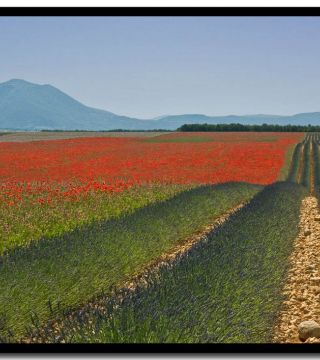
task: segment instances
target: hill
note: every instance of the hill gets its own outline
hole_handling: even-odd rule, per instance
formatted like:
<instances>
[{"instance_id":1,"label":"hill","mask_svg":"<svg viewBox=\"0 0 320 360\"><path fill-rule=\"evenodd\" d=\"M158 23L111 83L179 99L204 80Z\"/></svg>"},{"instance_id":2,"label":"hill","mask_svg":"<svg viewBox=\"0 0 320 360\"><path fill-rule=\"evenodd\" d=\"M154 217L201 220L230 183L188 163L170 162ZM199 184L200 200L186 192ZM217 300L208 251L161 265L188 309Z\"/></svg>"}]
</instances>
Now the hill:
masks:
<instances>
[{"instance_id":1,"label":"hill","mask_svg":"<svg viewBox=\"0 0 320 360\"><path fill-rule=\"evenodd\" d=\"M78 129L81 130L99 130L117 128L124 128L128 129L143 128L143 120L134 119L127 117L117 115L107 111L100 110L86 106L51 85L38 85L22 80L14 79L7 82L0 84L0 128L5 129L28 130L53 129L70 130Z\"/></svg>"},{"instance_id":2,"label":"hill","mask_svg":"<svg viewBox=\"0 0 320 360\"><path fill-rule=\"evenodd\" d=\"M320 112L303 113L290 116L268 115L261 114L253 115L247 115L209 116L201 114L189 114L161 116L153 119L145 120L118 115L111 112L86 106L58 89L50 85L40 85L17 79L13 79L0 84L0 129L19 130L96 130L110 130L115 129L138 130L146 130L161 129L174 130L185 124L223 124L238 123L246 125L276 124L283 125L320 125Z\"/></svg>"}]
</instances>

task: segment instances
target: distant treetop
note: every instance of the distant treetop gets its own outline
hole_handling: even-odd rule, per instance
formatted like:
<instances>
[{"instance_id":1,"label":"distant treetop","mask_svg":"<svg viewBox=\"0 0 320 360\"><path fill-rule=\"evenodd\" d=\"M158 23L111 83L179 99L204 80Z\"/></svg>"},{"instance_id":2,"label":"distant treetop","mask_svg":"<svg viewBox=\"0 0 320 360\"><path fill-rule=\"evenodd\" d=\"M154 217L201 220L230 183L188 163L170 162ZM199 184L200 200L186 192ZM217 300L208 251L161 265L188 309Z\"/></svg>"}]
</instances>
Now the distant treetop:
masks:
<instances>
[{"instance_id":1,"label":"distant treetop","mask_svg":"<svg viewBox=\"0 0 320 360\"><path fill-rule=\"evenodd\" d=\"M177 131L186 132L249 132L247 131L256 132L320 132L320 126L304 125L272 125L268 124L256 125L245 125L237 123L225 124L185 124L178 128Z\"/></svg>"}]
</instances>

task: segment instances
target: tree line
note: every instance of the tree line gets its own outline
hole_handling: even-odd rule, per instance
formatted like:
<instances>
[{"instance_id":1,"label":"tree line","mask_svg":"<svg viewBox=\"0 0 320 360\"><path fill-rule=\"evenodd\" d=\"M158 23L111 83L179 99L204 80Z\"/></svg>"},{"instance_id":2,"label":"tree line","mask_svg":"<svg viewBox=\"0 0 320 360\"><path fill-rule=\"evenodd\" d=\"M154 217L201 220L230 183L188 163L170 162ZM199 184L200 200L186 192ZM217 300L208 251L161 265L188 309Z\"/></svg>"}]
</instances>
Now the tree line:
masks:
<instances>
[{"instance_id":1,"label":"tree line","mask_svg":"<svg viewBox=\"0 0 320 360\"><path fill-rule=\"evenodd\" d=\"M274 125L270 124L254 125L245 125L237 123L225 124L206 124L185 124L178 128L177 131L186 132L234 132L297 132L320 132L320 126L306 125Z\"/></svg>"}]
</instances>

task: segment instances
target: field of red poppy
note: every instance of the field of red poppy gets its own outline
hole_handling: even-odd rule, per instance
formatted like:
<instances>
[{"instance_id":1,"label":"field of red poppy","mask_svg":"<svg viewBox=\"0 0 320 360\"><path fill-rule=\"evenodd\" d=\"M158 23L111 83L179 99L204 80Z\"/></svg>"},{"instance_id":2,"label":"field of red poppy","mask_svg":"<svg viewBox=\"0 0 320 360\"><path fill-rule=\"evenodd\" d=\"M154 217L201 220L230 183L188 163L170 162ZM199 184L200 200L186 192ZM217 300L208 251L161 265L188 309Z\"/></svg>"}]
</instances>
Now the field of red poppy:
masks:
<instances>
[{"instance_id":1,"label":"field of red poppy","mask_svg":"<svg viewBox=\"0 0 320 360\"><path fill-rule=\"evenodd\" d=\"M193 134L173 133L148 139L134 138L93 138L15 143L0 143L0 178L2 190L2 201L6 201L9 206L22 200L24 195L39 194L38 202L49 202L55 197L60 196L64 201L70 199L75 200L91 191L120 192L135 185L155 183L168 184L212 184L230 181L241 181L266 185L275 181L283 164L288 147L298 142L304 136L300 134L272 133L199 133ZM44 199L41 194L47 194Z\"/></svg>"},{"instance_id":2,"label":"field of red poppy","mask_svg":"<svg viewBox=\"0 0 320 360\"><path fill-rule=\"evenodd\" d=\"M1 275L7 278L0 287L0 303L1 307L0 320L5 324L0 330L0 337L15 334L15 338L23 335L30 322L30 314L36 314L41 324L69 308L80 306L102 292L107 292L109 286L117 286L127 280L157 258L162 253L167 251L206 226L228 210L250 200L262 187L287 178L295 145L304 138L304 133L168 133L153 137L103 137L23 142L0 142L0 238L0 253L4 263ZM142 239L148 240L148 246L140 248ZM9 306L6 301L10 298L16 299ZM101 264L108 267L101 274ZM59 304L52 311L52 304ZM225 187L218 186L227 183Z\"/></svg>"},{"instance_id":3,"label":"field of red poppy","mask_svg":"<svg viewBox=\"0 0 320 360\"><path fill-rule=\"evenodd\" d=\"M297 142L302 138L303 134L273 133L172 133L150 138L133 137L129 138L82 138L63 140L0 143L0 211L6 216L1 216L1 236L4 240L0 245L0 252L48 236L53 236L90 222L119 216L155 201L163 200L181 191L200 185L238 181L266 185L274 182L285 167L286 156Z\"/></svg>"}]
</instances>

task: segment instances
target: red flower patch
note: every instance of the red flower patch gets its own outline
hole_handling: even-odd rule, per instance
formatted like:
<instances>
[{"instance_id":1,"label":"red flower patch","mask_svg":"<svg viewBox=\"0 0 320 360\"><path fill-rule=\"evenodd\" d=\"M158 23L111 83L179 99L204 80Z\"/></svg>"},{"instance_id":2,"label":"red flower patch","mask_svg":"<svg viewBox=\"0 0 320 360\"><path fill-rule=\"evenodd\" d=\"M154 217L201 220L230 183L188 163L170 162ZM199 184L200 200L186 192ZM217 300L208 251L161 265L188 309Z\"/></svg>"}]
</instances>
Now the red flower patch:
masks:
<instances>
[{"instance_id":1,"label":"red flower patch","mask_svg":"<svg viewBox=\"0 0 320 360\"><path fill-rule=\"evenodd\" d=\"M10 205L21 201L25 195L34 196L37 203L50 203L52 198L57 197L72 201L92 191L118 192L137 184L149 183L210 184L232 181L242 181L260 184L269 184L275 181L283 164L288 146L297 142L302 138L303 134L299 133L174 133L151 139L131 138L85 138L29 142L25 143L0 143L0 197Z\"/></svg>"}]
</instances>

